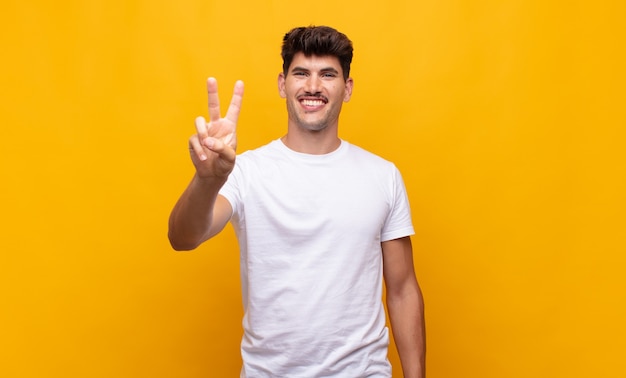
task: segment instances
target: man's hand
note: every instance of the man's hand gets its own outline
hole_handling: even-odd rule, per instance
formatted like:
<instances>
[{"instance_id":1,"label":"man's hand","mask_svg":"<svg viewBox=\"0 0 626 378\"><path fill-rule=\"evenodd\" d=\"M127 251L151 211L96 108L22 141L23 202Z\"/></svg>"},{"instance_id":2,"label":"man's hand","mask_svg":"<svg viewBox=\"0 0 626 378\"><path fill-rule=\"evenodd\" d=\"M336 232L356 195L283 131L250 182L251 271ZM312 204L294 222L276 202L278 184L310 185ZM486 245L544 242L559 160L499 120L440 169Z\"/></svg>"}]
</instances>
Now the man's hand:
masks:
<instances>
[{"instance_id":1,"label":"man's hand","mask_svg":"<svg viewBox=\"0 0 626 378\"><path fill-rule=\"evenodd\" d=\"M209 122L203 117L198 117L195 122L197 133L189 139L189 148L192 161L196 169L197 176L201 178L216 178L225 180L232 170L235 162L237 141L236 136L236 126L241 107L244 85L242 81L237 81L234 88L232 99L225 117L221 118L217 86L217 81L213 78L207 78L207 84L208 98Z\"/></svg>"}]
</instances>

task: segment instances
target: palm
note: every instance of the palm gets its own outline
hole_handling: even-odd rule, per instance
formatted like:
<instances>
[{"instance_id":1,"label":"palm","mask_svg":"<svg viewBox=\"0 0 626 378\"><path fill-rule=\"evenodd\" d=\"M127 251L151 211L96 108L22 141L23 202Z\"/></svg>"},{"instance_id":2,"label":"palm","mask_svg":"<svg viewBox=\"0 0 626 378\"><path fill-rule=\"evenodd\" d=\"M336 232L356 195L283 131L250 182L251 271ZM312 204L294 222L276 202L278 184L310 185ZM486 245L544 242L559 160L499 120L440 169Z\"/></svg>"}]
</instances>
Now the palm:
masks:
<instances>
[{"instance_id":1,"label":"palm","mask_svg":"<svg viewBox=\"0 0 626 378\"><path fill-rule=\"evenodd\" d=\"M233 121L223 118L217 121L210 121L208 129L208 136L220 140L225 144L229 146L234 149L236 149L236 125Z\"/></svg>"}]
</instances>

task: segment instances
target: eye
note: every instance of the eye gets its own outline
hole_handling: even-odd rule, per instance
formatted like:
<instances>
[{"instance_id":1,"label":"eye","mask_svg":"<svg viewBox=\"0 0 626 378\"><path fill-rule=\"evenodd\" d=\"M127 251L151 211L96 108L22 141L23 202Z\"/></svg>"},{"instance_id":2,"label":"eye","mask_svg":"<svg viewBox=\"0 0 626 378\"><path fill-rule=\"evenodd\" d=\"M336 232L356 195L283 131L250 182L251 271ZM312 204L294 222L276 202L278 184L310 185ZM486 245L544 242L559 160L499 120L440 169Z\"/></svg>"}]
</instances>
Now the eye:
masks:
<instances>
[{"instance_id":1,"label":"eye","mask_svg":"<svg viewBox=\"0 0 626 378\"><path fill-rule=\"evenodd\" d=\"M295 76L302 77L306 76L306 73L303 71L297 71L293 72L294 77Z\"/></svg>"}]
</instances>

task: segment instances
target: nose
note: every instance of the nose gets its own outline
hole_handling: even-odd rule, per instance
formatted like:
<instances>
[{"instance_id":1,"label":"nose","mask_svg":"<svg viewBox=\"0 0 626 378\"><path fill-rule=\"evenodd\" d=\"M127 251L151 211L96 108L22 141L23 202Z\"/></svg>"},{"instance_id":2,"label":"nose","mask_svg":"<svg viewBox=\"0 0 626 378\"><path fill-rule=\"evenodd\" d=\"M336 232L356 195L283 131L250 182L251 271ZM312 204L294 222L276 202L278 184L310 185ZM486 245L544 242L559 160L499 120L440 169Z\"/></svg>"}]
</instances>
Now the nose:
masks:
<instances>
[{"instance_id":1,"label":"nose","mask_svg":"<svg viewBox=\"0 0 626 378\"><path fill-rule=\"evenodd\" d=\"M320 91L321 81L319 76L315 74L311 74L307 79L305 85L305 90L310 93L317 93Z\"/></svg>"}]
</instances>

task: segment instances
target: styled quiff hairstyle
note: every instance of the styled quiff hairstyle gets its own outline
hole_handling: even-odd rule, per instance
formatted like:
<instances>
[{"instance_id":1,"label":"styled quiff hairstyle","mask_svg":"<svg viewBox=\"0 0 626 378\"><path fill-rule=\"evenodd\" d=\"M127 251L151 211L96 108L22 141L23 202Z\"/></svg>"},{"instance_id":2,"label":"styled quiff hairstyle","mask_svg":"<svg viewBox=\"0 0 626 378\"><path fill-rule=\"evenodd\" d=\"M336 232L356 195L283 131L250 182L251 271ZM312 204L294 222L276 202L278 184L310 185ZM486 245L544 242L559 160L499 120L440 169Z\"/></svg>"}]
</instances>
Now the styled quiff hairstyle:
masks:
<instances>
[{"instance_id":1,"label":"styled quiff hairstyle","mask_svg":"<svg viewBox=\"0 0 626 378\"><path fill-rule=\"evenodd\" d=\"M348 39L346 35L328 26L310 26L306 27L296 27L284 35L281 54L283 61L283 72L286 77L294 56L300 51L307 57L314 56L332 56L337 57L342 68L344 80L349 79L350 67L353 55L353 49L352 42Z\"/></svg>"}]
</instances>

